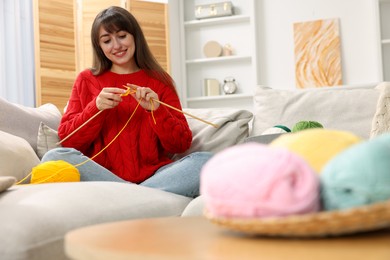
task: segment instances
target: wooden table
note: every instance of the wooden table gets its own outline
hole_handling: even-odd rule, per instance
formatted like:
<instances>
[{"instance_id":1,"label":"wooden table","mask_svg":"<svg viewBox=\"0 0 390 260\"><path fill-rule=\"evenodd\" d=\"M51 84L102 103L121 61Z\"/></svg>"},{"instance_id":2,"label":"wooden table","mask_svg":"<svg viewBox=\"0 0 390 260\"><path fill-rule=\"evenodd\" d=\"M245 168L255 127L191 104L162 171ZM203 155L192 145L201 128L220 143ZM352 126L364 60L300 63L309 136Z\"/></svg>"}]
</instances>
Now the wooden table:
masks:
<instances>
[{"instance_id":1,"label":"wooden table","mask_svg":"<svg viewBox=\"0 0 390 260\"><path fill-rule=\"evenodd\" d=\"M390 260L390 229L348 236L316 239L298 239L251 237L236 233L216 225L201 217L173 217L169 218L160 218L124 221L97 225L79 229L69 232L65 238L65 249L68 256L73 259L82 260L90 260L139 259L144 260L155 259L162 260L166 259L173 260L177 259L184 260L194 259L198 260L235 259L243 260L253 259L314 260L357 260L361 259L370 260Z\"/></svg>"}]
</instances>

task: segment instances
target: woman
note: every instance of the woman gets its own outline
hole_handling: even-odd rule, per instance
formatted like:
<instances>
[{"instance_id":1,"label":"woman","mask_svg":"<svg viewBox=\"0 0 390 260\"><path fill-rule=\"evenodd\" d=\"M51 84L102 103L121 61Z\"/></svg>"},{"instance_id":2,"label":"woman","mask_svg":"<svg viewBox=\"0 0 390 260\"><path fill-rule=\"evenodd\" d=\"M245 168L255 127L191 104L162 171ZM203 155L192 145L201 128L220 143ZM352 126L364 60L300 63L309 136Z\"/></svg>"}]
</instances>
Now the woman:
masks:
<instances>
[{"instance_id":1,"label":"woman","mask_svg":"<svg viewBox=\"0 0 390 260\"><path fill-rule=\"evenodd\" d=\"M180 102L172 79L159 65L150 51L142 31L136 19L125 9L118 7L110 7L99 13L93 23L91 33L93 52L93 67L80 73L75 81L66 111L62 118L58 131L63 147L51 150L43 157L41 161L63 160L75 165L84 161L100 152L117 136L110 146L92 160L78 167L82 181L106 181L129 182L160 189L190 197L199 196L199 178L201 167L211 157L211 153L203 152L193 153L176 162L170 160L170 155L184 152L190 147L192 140L192 133L183 114L160 104L159 100L181 110ZM65 138L97 113L100 113L69 138ZM117 135L134 112L128 125L121 134ZM132 94L125 96L126 90L126 86L131 86Z\"/></svg>"}]
</instances>

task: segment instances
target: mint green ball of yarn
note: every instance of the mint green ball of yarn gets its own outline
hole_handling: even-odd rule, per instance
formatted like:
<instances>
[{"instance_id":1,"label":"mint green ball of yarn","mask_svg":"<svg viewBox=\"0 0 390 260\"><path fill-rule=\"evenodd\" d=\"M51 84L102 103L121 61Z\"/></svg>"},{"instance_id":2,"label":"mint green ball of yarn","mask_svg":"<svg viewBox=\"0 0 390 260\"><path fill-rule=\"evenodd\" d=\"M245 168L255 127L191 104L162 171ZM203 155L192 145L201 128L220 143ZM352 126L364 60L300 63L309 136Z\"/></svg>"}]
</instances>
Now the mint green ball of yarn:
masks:
<instances>
[{"instance_id":1,"label":"mint green ball of yarn","mask_svg":"<svg viewBox=\"0 0 390 260\"><path fill-rule=\"evenodd\" d=\"M323 128L323 125L316 121L300 121L293 126L292 131L292 132L296 132L307 129L316 128Z\"/></svg>"},{"instance_id":2,"label":"mint green ball of yarn","mask_svg":"<svg viewBox=\"0 0 390 260\"><path fill-rule=\"evenodd\" d=\"M320 175L322 204L325 210L334 210L351 208L388 200L390 199L390 134L388 133L354 145L341 152L328 162Z\"/></svg>"}]
</instances>

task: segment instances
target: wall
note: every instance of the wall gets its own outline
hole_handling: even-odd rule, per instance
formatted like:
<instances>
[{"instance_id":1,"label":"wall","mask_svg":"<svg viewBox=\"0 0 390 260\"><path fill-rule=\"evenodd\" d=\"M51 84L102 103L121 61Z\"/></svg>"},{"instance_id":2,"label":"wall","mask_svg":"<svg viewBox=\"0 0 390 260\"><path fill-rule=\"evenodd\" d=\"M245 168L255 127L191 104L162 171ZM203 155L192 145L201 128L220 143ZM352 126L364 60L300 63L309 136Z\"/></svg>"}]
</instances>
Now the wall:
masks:
<instances>
[{"instance_id":1,"label":"wall","mask_svg":"<svg viewBox=\"0 0 390 260\"><path fill-rule=\"evenodd\" d=\"M370 0L263 0L258 2L257 11L259 43L259 63L260 83L278 88L288 88L295 85L293 31L293 23L298 22L330 18L339 18L341 43L341 56L343 79L343 85L351 85L377 82L382 80L382 74L380 53L379 32L376 13L376 1Z\"/></svg>"},{"instance_id":2,"label":"wall","mask_svg":"<svg viewBox=\"0 0 390 260\"><path fill-rule=\"evenodd\" d=\"M293 34L293 23L320 19L339 18L341 43L341 56L343 79L343 85L357 85L382 81L381 54L378 15L376 0L256 0L258 47L258 62L259 84L271 86L275 88L290 88L295 87L295 74ZM169 8L171 55L171 72L180 89L181 81L181 69L178 65L180 60L181 51L177 51L180 40L179 14L178 2L184 0L169 0Z\"/></svg>"}]
</instances>

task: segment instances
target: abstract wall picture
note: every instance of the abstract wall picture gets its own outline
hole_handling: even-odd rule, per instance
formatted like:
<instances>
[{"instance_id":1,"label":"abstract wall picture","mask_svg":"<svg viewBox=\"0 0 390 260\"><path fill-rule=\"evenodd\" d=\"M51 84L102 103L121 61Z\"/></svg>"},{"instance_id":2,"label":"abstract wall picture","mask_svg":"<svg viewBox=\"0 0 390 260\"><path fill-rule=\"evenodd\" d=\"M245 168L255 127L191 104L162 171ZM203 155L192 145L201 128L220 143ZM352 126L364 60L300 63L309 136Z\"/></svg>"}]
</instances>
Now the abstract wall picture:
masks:
<instances>
[{"instance_id":1,"label":"abstract wall picture","mask_svg":"<svg viewBox=\"0 0 390 260\"><path fill-rule=\"evenodd\" d=\"M296 84L297 88L305 88L342 85L342 79L340 45L339 24L338 19L325 19L322 20L294 23L294 42L295 64L295 70Z\"/></svg>"}]
</instances>

